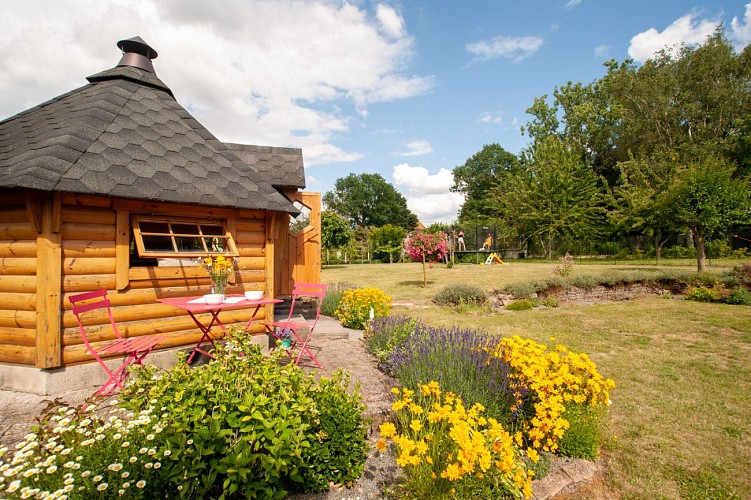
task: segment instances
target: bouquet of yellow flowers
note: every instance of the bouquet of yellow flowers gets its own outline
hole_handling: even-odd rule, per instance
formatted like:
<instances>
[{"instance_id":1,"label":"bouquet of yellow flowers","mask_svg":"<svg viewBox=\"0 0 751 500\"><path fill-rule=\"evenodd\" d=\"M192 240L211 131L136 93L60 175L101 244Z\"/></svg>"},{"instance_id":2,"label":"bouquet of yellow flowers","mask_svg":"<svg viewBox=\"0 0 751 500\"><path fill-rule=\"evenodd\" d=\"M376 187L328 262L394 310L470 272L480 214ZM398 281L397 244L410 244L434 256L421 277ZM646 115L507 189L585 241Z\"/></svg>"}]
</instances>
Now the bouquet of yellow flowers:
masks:
<instances>
[{"instance_id":1,"label":"bouquet of yellow flowers","mask_svg":"<svg viewBox=\"0 0 751 500\"><path fill-rule=\"evenodd\" d=\"M230 276L234 271L236 262L236 258L228 258L222 255L216 256L209 256L200 259L201 266L208 272L212 282L212 293L224 294L227 282Z\"/></svg>"}]
</instances>

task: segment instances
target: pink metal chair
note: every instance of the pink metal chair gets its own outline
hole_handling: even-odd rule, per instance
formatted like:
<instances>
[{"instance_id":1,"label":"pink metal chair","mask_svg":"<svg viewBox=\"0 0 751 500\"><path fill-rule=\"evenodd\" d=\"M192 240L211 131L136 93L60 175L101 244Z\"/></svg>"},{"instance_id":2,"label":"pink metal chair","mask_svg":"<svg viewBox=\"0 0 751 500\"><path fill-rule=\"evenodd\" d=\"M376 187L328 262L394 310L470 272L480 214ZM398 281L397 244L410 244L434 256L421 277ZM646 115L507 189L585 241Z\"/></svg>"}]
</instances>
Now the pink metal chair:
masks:
<instances>
[{"instance_id":1,"label":"pink metal chair","mask_svg":"<svg viewBox=\"0 0 751 500\"><path fill-rule=\"evenodd\" d=\"M109 379L92 396L108 395L117 388L123 389L125 380L129 374L128 368L132 365L142 365L144 359L166 336L147 335L130 338L124 338L120 333L115 323L110 307L110 301L105 290L98 290L68 297L72 306L72 312L76 317L82 339L87 349L107 373ZM117 339L107 342L95 349L91 344L86 333L81 316L84 313L99 309L106 309L108 314L110 323ZM108 367L102 359L101 355L123 355L125 359L120 367L113 371Z\"/></svg>"},{"instance_id":2,"label":"pink metal chair","mask_svg":"<svg viewBox=\"0 0 751 500\"><path fill-rule=\"evenodd\" d=\"M294 357L294 349L299 351L295 359L295 364L299 364L304 355L307 361L313 362L319 368L323 367L310 350L308 345L319 319L322 301L326 293L327 285L323 284L303 283L296 283L292 293L292 300L287 320L270 322L265 324L267 330L274 339L281 342L282 346L290 357ZM317 298L316 315L314 322L310 324L304 321L294 321L295 307L301 297Z\"/></svg>"}]
</instances>

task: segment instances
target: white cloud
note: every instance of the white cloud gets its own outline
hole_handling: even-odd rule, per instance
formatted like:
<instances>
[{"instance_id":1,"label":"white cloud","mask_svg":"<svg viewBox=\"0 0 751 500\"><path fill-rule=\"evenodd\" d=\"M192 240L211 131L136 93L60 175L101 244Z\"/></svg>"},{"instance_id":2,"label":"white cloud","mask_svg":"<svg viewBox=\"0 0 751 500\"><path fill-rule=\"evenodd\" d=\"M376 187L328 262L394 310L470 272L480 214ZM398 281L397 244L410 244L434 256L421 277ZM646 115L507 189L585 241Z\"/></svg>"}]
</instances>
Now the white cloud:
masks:
<instances>
[{"instance_id":1,"label":"white cloud","mask_svg":"<svg viewBox=\"0 0 751 500\"><path fill-rule=\"evenodd\" d=\"M750 43L751 43L751 2L745 5L745 14L743 20L739 20L737 16L734 16L731 22L732 33L742 47Z\"/></svg>"},{"instance_id":2,"label":"white cloud","mask_svg":"<svg viewBox=\"0 0 751 500\"><path fill-rule=\"evenodd\" d=\"M309 185L321 185L322 183L320 180L315 177L311 175L307 175L306 177L308 186Z\"/></svg>"},{"instance_id":3,"label":"white cloud","mask_svg":"<svg viewBox=\"0 0 751 500\"><path fill-rule=\"evenodd\" d=\"M408 150L408 151L397 153L400 156L421 156L433 152L432 147L428 141L422 140L415 140L405 144L405 146Z\"/></svg>"},{"instance_id":4,"label":"white cloud","mask_svg":"<svg viewBox=\"0 0 751 500\"><path fill-rule=\"evenodd\" d=\"M383 29L388 35L394 38L398 38L404 35L404 23L402 17L390 6L382 4L379 4L376 9L376 13L377 17L380 22Z\"/></svg>"},{"instance_id":5,"label":"white cloud","mask_svg":"<svg viewBox=\"0 0 751 500\"><path fill-rule=\"evenodd\" d=\"M502 121L502 115L499 113L493 113L489 111L484 111L486 112L481 113L477 121L478 123L491 124L500 124Z\"/></svg>"},{"instance_id":6,"label":"white cloud","mask_svg":"<svg viewBox=\"0 0 751 500\"><path fill-rule=\"evenodd\" d=\"M578 5L581 4L582 0L568 0L566 4L564 5L564 9L568 10L573 8Z\"/></svg>"},{"instance_id":7,"label":"white cloud","mask_svg":"<svg viewBox=\"0 0 751 500\"><path fill-rule=\"evenodd\" d=\"M393 178L396 185L406 187L409 193L418 195L423 194L431 194L444 193L448 192L453 184L453 175L452 171L444 168L440 169L437 174L430 174L426 168L422 167L413 167L406 163L397 164L393 169Z\"/></svg>"},{"instance_id":8,"label":"white cloud","mask_svg":"<svg viewBox=\"0 0 751 500\"><path fill-rule=\"evenodd\" d=\"M489 40L472 43L466 45L466 50L475 56L479 60L487 60L499 57L504 57L516 63L530 57L539 50L543 43L541 38L533 36L512 37L508 36L498 36Z\"/></svg>"},{"instance_id":9,"label":"white cloud","mask_svg":"<svg viewBox=\"0 0 751 500\"><path fill-rule=\"evenodd\" d=\"M595 46L594 53L595 57L602 58L610 57L609 56L611 47L608 45L600 45L596 47Z\"/></svg>"},{"instance_id":10,"label":"white cloud","mask_svg":"<svg viewBox=\"0 0 751 500\"><path fill-rule=\"evenodd\" d=\"M407 205L410 210L415 213L420 221L427 226L435 222L451 223L456 220L461 206L464 202L463 194L451 192L442 194L432 194L420 197L407 197Z\"/></svg>"},{"instance_id":11,"label":"white cloud","mask_svg":"<svg viewBox=\"0 0 751 500\"><path fill-rule=\"evenodd\" d=\"M84 77L115 66L119 59L116 41L139 35L160 53L154 64L158 76L170 87L180 103L194 113L197 119L222 140L265 145L303 147L307 165L361 158L362 154L346 151L332 144L335 136L348 132L352 117L366 118L368 104L403 99L428 92L435 83L433 77L405 74L405 68L414 51L414 40L405 31L402 16L392 7L380 5L370 12L363 4L343 2L270 2L258 0L222 0L207 8L204 2L179 0L41 0L33 2L6 2L0 22L0 117L11 115L86 83Z\"/></svg>"},{"instance_id":12,"label":"white cloud","mask_svg":"<svg viewBox=\"0 0 751 500\"><path fill-rule=\"evenodd\" d=\"M675 21L661 32L654 28L649 29L632 37L628 51L629 56L637 61L642 62L652 57L662 49L670 50L682 44L690 45L703 43L719 26L721 22L707 19L701 20L695 12L690 12Z\"/></svg>"}]
</instances>

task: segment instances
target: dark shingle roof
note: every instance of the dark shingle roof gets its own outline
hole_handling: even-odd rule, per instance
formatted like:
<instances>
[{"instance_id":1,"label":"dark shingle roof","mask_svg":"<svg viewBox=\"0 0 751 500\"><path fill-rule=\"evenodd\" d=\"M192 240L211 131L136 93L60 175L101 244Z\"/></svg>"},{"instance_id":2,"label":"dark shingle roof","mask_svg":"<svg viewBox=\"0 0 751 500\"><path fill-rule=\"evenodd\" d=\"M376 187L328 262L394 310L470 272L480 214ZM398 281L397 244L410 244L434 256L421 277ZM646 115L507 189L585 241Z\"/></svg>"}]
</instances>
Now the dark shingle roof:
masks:
<instances>
[{"instance_id":1,"label":"dark shingle roof","mask_svg":"<svg viewBox=\"0 0 751 500\"><path fill-rule=\"evenodd\" d=\"M267 173L274 166L249 168L228 146L217 139L175 100L170 89L154 74L132 66L120 66L88 77L90 83L0 122L0 188L20 187L48 191L60 191L213 206L261 209L298 213L295 208L272 184L296 186L302 173L302 155L300 150L284 150L297 153L299 170L283 168L279 175ZM286 172L292 177L290 181L283 179ZM277 148L257 148L264 151Z\"/></svg>"},{"instance_id":2,"label":"dark shingle roof","mask_svg":"<svg viewBox=\"0 0 751 500\"><path fill-rule=\"evenodd\" d=\"M304 173L302 150L298 148L290 148L261 146L226 143L227 147L231 149L245 164L254 168L265 181L276 187L283 188L288 187L304 189L306 187Z\"/></svg>"}]
</instances>

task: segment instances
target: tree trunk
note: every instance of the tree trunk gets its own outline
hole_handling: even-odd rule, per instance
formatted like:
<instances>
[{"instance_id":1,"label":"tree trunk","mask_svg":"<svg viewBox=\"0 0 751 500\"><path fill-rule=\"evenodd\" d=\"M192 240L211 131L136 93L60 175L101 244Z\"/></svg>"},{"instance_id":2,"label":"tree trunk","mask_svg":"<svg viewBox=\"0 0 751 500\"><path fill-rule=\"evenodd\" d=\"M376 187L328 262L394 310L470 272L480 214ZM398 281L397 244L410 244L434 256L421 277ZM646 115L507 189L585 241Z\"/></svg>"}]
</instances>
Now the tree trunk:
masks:
<instances>
[{"instance_id":1,"label":"tree trunk","mask_svg":"<svg viewBox=\"0 0 751 500\"><path fill-rule=\"evenodd\" d=\"M697 265L698 272L701 272L705 271L706 265L705 237L705 236L700 234L696 228L691 230L693 237L696 251Z\"/></svg>"},{"instance_id":2,"label":"tree trunk","mask_svg":"<svg viewBox=\"0 0 751 500\"><path fill-rule=\"evenodd\" d=\"M329 248L326 248L326 264L328 265L330 263L329 254Z\"/></svg>"},{"instance_id":3,"label":"tree trunk","mask_svg":"<svg viewBox=\"0 0 751 500\"><path fill-rule=\"evenodd\" d=\"M424 281L424 288L427 288L427 282L426 267L425 254L426 253L422 252L422 262Z\"/></svg>"}]
</instances>

